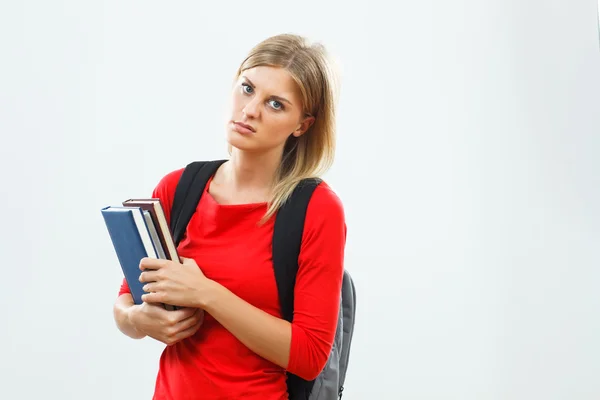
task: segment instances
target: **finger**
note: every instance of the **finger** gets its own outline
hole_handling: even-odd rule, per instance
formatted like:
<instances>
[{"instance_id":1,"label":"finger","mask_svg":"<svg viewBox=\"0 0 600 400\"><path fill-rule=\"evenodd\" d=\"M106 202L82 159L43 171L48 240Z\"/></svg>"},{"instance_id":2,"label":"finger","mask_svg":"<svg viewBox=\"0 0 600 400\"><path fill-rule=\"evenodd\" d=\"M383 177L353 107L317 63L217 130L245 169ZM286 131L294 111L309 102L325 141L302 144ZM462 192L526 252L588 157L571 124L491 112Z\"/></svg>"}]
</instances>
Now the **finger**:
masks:
<instances>
[{"instance_id":1,"label":"finger","mask_svg":"<svg viewBox=\"0 0 600 400\"><path fill-rule=\"evenodd\" d=\"M194 334L199 328L201 325L192 318L189 318L176 325L168 328L166 336L164 341L167 345L171 345L176 343Z\"/></svg>"},{"instance_id":2,"label":"finger","mask_svg":"<svg viewBox=\"0 0 600 400\"><path fill-rule=\"evenodd\" d=\"M200 326L198 323L197 323L179 332L175 335L175 340L178 341L182 340L191 336L197 332Z\"/></svg>"},{"instance_id":3,"label":"finger","mask_svg":"<svg viewBox=\"0 0 600 400\"><path fill-rule=\"evenodd\" d=\"M190 323L191 324L193 324L193 320L191 323L189 320L194 318L195 313L195 309L191 308L186 308L173 311L167 311L166 310L167 314L165 318L170 326L173 328L173 332L177 332L188 327Z\"/></svg>"},{"instance_id":4,"label":"finger","mask_svg":"<svg viewBox=\"0 0 600 400\"><path fill-rule=\"evenodd\" d=\"M199 320L197 313L195 313L190 316L189 317L182 320L175 325L175 328L176 332L186 331L185 330L198 324Z\"/></svg>"},{"instance_id":5,"label":"finger","mask_svg":"<svg viewBox=\"0 0 600 400\"><path fill-rule=\"evenodd\" d=\"M196 309L192 308L182 308L177 310L171 311L169 313L169 317L176 323L186 320L192 317L193 317L196 312Z\"/></svg>"},{"instance_id":6,"label":"finger","mask_svg":"<svg viewBox=\"0 0 600 400\"><path fill-rule=\"evenodd\" d=\"M206 314L205 310L199 309L196 315L197 315L198 322L197 323L201 325L204 322Z\"/></svg>"},{"instance_id":7,"label":"finger","mask_svg":"<svg viewBox=\"0 0 600 400\"><path fill-rule=\"evenodd\" d=\"M148 292L146 293L156 292L159 288L158 283L154 282L149 282L151 283L147 283L142 287L143 291Z\"/></svg>"},{"instance_id":8,"label":"finger","mask_svg":"<svg viewBox=\"0 0 600 400\"><path fill-rule=\"evenodd\" d=\"M165 299L165 297L164 292L150 292L152 293L147 293L142 295L141 298L142 301L148 303L168 303L167 299Z\"/></svg>"},{"instance_id":9,"label":"finger","mask_svg":"<svg viewBox=\"0 0 600 400\"><path fill-rule=\"evenodd\" d=\"M159 259L147 257L145 257L140 260L139 268L142 270L157 270L161 268L164 268L167 264L168 260Z\"/></svg>"},{"instance_id":10,"label":"finger","mask_svg":"<svg viewBox=\"0 0 600 400\"><path fill-rule=\"evenodd\" d=\"M197 310L192 317L194 319L198 322L202 322L204 319L205 314L204 310L200 309L197 309Z\"/></svg>"},{"instance_id":11,"label":"finger","mask_svg":"<svg viewBox=\"0 0 600 400\"><path fill-rule=\"evenodd\" d=\"M159 280L159 275L157 271L151 270L145 270L139 274L139 281L142 282L155 282Z\"/></svg>"}]
</instances>

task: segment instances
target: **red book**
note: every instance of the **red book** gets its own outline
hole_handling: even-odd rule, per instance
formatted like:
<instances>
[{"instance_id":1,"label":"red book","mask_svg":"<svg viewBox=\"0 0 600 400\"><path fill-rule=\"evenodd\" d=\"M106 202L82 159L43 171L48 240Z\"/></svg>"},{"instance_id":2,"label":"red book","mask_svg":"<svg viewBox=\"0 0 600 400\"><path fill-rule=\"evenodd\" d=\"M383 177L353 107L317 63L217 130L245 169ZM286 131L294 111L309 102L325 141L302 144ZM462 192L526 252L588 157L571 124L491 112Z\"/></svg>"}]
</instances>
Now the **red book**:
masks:
<instances>
[{"instance_id":1,"label":"red book","mask_svg":"<svg viewBox=\"0 0 600 400\"><path fill-rule=\"evenodd\" d=\"M150 212L155 227L162 246L166 254L167 259L181 262L174 242L161 204L159 198L150 198L148 199L128 199L121 204L126 207L139 207L146 211Z\"/></svg>"}]
</instances>

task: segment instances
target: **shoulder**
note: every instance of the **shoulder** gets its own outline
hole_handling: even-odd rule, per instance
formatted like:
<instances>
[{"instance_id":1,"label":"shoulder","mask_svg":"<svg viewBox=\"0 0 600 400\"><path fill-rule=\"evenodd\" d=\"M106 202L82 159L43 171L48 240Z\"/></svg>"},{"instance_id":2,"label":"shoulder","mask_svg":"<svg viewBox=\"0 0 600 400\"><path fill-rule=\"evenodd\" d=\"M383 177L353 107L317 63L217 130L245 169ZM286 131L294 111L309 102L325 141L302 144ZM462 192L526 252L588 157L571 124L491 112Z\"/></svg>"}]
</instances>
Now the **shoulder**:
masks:
<instances>
[{"instance_id":1,"label":"shoulder","mask_svg":"<svg viewBox=\"0 0 600 400\"><path fill-rule=\"evenodd\" d=\"M336 231L345 232L345 212L343 204L340 198L334 190L323 180L315 189L308 205L305 221L305 234L315 233L319 233L324 230L327 231L331 230Z\"/></svg>"},{"instance_id":2,"label":"shoulder","mask_svg":"<svg viewBox=\"0 0 600 400\"><path fill-rule=\"evenodd\" d=\"M159 198L168 222L170 220L170 212L173 202L177 185L184 170L184 168L179 168L166 174L159 180L152 193L152 198Z\"/></svg>"},{"instance_id":3,"label":"shoulder","mask_svg":"<svg viewBox=\"0 0 600 400\"><path fill-rule=\"evenodd\" d=\"M342 201L335 191L323 180L315 189L308 206L308 212L319 215L322 213L327 214L331 213L333 217L344 218L344 209Z\"/></svg>"},{"instance_id":4,"label":"shoulder","mask_svg":"<svg viewBox=\"0 0 600 400\"><path fill-rule=\"evenodd\" d=\"M154 189L153 193L153 197L157 197L165 200L174 196L175 190L181 176L185 168L180 168L167 173L163 176L158 182Z\"/></svg>"},{"instance_id":5,"label":"shoulder","mask_svg":"<svg viewBox=\"0 0 600 400\"><path fill-rule=\"evenodd\" d=\"M343 257L347 231L344 208L341 199L327 183L322 181L315 189L308 205L306 213L299 260L302 271L310 270L309 266L320 266L335 273L336 279L340 276L339 272L343 267Z\"/></svg>"}]
</instances>

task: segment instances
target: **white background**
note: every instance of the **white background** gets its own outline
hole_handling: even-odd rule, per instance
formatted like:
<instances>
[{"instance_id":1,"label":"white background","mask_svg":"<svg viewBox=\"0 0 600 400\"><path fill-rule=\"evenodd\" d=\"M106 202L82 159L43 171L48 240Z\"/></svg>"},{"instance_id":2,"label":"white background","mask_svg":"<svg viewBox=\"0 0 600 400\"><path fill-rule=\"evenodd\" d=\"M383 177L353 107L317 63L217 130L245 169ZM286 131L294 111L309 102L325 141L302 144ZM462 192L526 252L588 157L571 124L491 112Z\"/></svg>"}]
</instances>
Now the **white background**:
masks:
<instances>
[{"instance_id":1,"label":"white background","mask_svg":"<svg viewBox=\"0 0 600 400\"><path fill-rule=\"evenodd\" d=\"M600 47L596 1L449 0L340 2L40 1L4 1L0 7L0 166L1 180L0 399L150 399L162 346L152 340L134 341L117 332L111 310L122 276L99 210L128 198L148 196L162 175L193 160L226 156L223 128L231 78L246 52L265 37L282 32L300 33L325 43L339 61L343 79L339 115L339 146L335 165L326 178L344 201L348 225L347 266L356 280L358 295L357 323L345 400L398 399L545 399L600 399L600 160Z\"/></svg>"}]
</instances>

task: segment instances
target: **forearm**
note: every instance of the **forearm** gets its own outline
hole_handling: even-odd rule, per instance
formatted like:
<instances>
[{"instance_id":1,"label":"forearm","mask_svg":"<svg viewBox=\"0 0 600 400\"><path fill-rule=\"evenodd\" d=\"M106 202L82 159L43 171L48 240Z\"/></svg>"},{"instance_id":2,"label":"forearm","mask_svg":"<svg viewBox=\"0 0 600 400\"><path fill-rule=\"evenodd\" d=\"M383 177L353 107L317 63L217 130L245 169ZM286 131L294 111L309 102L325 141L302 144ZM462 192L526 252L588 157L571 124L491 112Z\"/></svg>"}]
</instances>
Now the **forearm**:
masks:
<instances>
[{"instance_id":1,"label":"forearm","mask_svg":"<svg viewBox=\"0 0 600 400\"><path fill-rule=\"evenodd\" d=\"M260 356L284 368L288 367L292 333L291 324L285 320L276 317L248 303L218 283L213 283L207 301L202 307L239 340L251 350Z\"/></svg>"},{"instance_id":2,"label":"forearm","mask_svg":"<svg viewBox=\"0 0 600 400\"><path fill-rule=\"evenodd\" d=\"M129 294L123 294L118 297L114 304L113 311L115 321L118 328L122 333L132 338L136 339L140 339L145 337L145 335L137 331L130 318L130 309L134 304L132 296Z\"/></svg>"}]
</instances>

